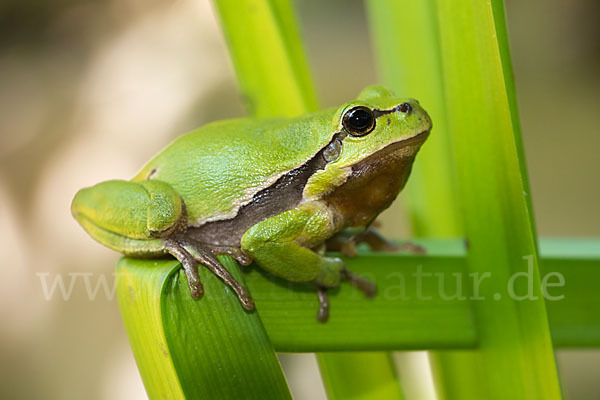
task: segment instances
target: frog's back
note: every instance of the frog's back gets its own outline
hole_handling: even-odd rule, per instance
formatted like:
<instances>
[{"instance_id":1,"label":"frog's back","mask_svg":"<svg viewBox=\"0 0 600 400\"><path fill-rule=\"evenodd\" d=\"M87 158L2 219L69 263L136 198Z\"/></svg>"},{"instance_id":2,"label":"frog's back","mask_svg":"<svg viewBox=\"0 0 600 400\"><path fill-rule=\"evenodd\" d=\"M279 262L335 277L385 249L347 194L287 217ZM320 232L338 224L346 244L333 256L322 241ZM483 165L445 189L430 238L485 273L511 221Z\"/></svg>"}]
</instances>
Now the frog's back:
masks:
<instances>
[{"instance_id":1,"label":"frog's back","mask_svg":"<svg viewBox=\"0 0 600 400\"><path fill-rule=\"evenodd\" d=\"M280 176L300 166L314 155L330 141L331 109L293 119L235 119L211 123L178 138L151 160L133 180L158 179L169 183L182 197L186 205L189 224L200 225L205 222L233 218L241 206L251 201L255 193L276 182Z\"/></svg>"}]
</instances>

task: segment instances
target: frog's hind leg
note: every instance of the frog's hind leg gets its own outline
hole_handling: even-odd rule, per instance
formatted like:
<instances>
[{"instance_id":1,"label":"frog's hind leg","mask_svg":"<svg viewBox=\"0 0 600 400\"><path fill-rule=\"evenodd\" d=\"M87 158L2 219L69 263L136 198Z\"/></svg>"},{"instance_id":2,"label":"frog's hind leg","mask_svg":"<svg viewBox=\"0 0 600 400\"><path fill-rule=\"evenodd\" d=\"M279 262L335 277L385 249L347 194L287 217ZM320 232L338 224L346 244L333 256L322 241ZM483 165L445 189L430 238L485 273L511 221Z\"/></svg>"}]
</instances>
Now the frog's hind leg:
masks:
<instances>
[{"instance_id":1,"label":"frog's hind leg","mask_svg":"<svg viewBox=\"0 0 600 400\"><path fill-rule=\"evenodd\" d=\"M198 272L198 265L196 261L180 244L173 240L167 239L165 243L166 248L170 254L174 256L182 265L186 274L191 293L194 298L202 298L204 291Z\"/></svg>"},{"instance_id":2,"label":"frog's hind leg","mask_svg":"<svg viewBox=\"0 0 600 400\"><path fill-rule=\"evenodd\" d=\"M243 307L248 310L254 309L255 305L246 288L241 285L220 262L211 250L207 247L196 241L189 239L182 239L180 242L186 252L198 262L206 267L234 290L238 297Z\"/></svg>"}]
</instances>

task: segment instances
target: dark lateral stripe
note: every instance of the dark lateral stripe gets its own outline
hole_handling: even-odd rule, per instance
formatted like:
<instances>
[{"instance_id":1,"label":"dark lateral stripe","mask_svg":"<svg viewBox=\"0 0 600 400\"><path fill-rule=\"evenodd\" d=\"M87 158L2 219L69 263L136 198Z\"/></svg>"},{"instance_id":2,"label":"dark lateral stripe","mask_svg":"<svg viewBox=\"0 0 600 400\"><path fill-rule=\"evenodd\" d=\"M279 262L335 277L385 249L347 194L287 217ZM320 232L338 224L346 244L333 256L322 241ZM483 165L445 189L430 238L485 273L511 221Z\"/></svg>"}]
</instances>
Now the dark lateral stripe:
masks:
<instances>
[{"instance_id":1,"label":"dark lateral stripe","mask_svg":"<svg viewBox=\"0 0 600 400\"><path fill-rule=\"evenodd\" d=\"M257 223L265 219L296 207L302 201L303 191L310 177L318 171L324 169L327 163L322 153L332 141L338 139L343 139L337 132L329 142L310 159L300 166L284 174L274 183L256 193L250 202L242 206L235 217L225 220L209 222L199 227L189 228L188 233L201 242L224 245L239 246L239 241L246 230Z\"/></svg>"},{"instance_id":2,"label":"dark lateral stripe","mask_svg":"<svg viewBox=\"0 0 600 400\"><path fill-rule=\"evenodd\" d=\"M330 141L324 146L310 159L300 166L284 174L273 184L255 193L251 201L240 208L235 216L229 219L222 220L205 223L201 226L188 229L188 234L198 241L218 245L225 245L238 246L242 235L251 227L262 220L294 208L303 200L303 191L310 177L320 170L324 169L327 164L322 152L335 140L343 141L349 134L343 129L334 133ZM374 110L376 118L396 111L398 106L388 110Z\"/></svg>"}]
</instances>

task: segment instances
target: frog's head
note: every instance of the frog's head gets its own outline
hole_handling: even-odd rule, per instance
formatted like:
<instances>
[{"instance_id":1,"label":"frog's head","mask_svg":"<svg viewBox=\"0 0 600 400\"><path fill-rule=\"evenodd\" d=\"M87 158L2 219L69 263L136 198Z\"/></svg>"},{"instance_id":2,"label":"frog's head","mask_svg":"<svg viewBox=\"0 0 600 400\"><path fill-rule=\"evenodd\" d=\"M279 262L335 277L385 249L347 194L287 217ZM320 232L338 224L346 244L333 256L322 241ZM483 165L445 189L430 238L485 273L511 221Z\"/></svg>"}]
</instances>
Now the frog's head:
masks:
<instances>
[{"instance_id":1,"label":"frog's head","mask_svg":"<svg viewBox=\"0 0 600 400\"><path fill-rule=\"evenodd\" d=\"M430 117L415 99L400 99L381 86L370 86L363 90L356 100L343 104L333 115L330 130L331 134L329 143L320 151L326 162L324 168L312 175L304 189L304 198L328 197L349 203L362 204L370 201L366 208L369 213L369 218L388 206L402 188L408 177L415 155L428 136L432 125Z\"/></svg>"},{"instance_id":2,"label":"frog's head","mask_svg":"<svg viewBox=\"0 0 600 400\"><path fill-rule=\"evenodd\" d=\"M379 152L387 147L392 145L400 149L407 155L416 153L427 137L432 126L431 118L420 105L418 101L413 99L399 99L388 90L380 86L370 86L363 90L355 101L349 102L338 108L332 122L333 128L341 145L339 156L334 162L337 166L349 166ZM339 147L335 136L330 145L330 159L337 155L335 149Z\"/></svg>"},{"instance_id":3,"label":"frog's head","mask_svg":"<svg viewBox=\"0 0 600 400\"><path fill-rule=\"evenodd\" d=\"M71 211L74 217L87 232L96 240L104 245L127 255L147 254L152 251L160 252L163 244L160 238L165 237L185 224L185 208L181 197L166 183L154 180L135 182L119 180L110 180L79 190L72 202Z\"/></svg>"}]
</instances>

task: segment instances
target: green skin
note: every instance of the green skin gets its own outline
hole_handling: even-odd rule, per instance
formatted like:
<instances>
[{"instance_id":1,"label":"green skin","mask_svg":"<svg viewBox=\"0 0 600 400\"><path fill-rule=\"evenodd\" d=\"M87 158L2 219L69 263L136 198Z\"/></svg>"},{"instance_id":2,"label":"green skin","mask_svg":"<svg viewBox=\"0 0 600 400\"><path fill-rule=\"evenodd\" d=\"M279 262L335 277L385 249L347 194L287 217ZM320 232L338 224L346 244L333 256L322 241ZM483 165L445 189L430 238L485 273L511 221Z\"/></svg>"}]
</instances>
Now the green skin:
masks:
<instances>
[{"instance_id":1,"label":"green skin","mask_svg":"<svg viewBox=\"0 0 600 400\"><path fill-rule=\"evenodd\" d=\"M371 86L363 90L356 100L334 108L291 119L239 119L215 122L179 137L151 160L131 181L111 180L80 190L72 202L72 214L95 240L128 256L147 258L171 254L181 262L186 272L192 295L198 299L204 290L198 276L198 263L206 266L234 289L246 310L255 306L246 289L235 280L216 258L217 253L230 255L243 265L255 262L270 273L290 281L314 283L320 299L319 321L328 319L327 288L335 287L345 279L372 297L376 285L347 271L341 259L324 255L324 250L340 250L347 254L353 253L355 243L365 241L376 249L391 247L369 227L378 214L390 205L406 182L415 156L431 130L431 119L414 99L398 99L382 86ZM357 130L356 122L346 119L357 106L367 107L374 124L372 128Z\"/></svg>"}]
</instances>

